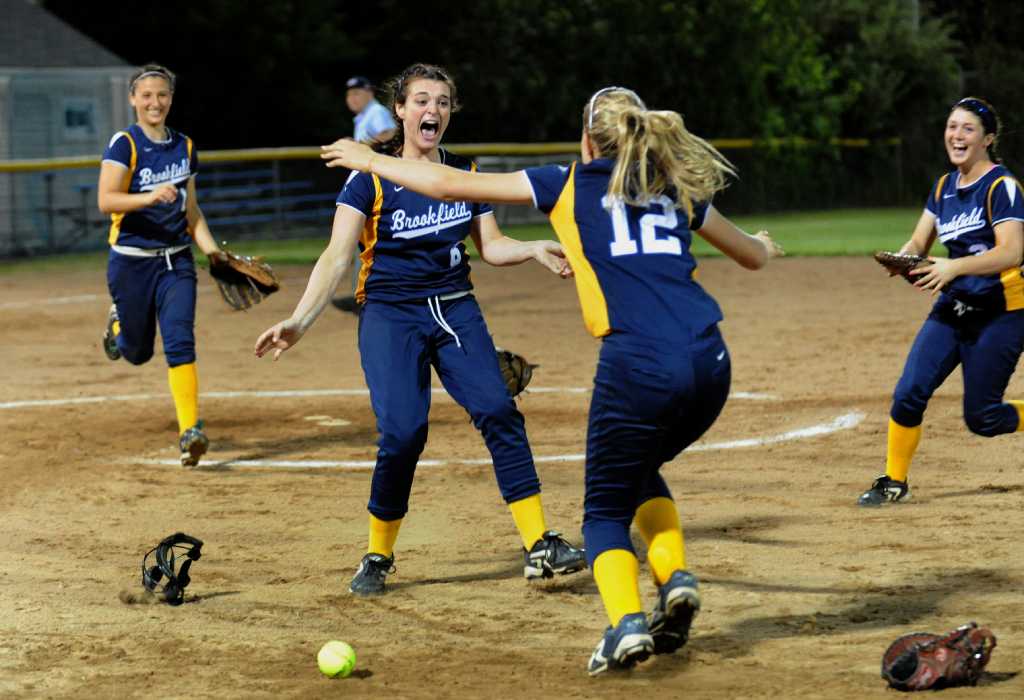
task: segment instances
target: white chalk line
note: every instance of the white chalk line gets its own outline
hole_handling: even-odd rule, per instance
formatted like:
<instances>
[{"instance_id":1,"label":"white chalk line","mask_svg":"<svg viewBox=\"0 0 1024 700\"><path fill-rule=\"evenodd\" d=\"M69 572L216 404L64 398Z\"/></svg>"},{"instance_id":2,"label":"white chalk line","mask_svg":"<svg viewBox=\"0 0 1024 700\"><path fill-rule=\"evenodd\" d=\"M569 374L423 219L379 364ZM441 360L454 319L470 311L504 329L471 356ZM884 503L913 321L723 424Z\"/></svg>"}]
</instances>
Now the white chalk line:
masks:
<instances>
[{"instance_id":1,"label":"white chalk line","mask_svg":"<svg viewBox=\"0 0 1024 700\"><path fill-rule=\"evenodd\" d=\"M45 305L62 305L78 303L91 302L101 299L101 295L91 294L73 296L59 297L26 301L15 301L0 303L0 310L9 309L34 308Z\"/></svg>"},{"instance_id":2,"label":"white chalk line","mask_svg":"<svg viewBox=\"0 0 1024 700\"><path fill-rule=\"evenodd\" d=\"M217 391L200 393L200 399L271 398L288 398L346 396L369 396L369 389L337 389L238 391ZM0 402L0 409L11 409L104 403L111 402L130 402L168 399L168 393L158 394L138 394L74 397ZM592 390L588 387L537 387L527 389L526 394L585 394ZM779 399L775 395L747 392L736 392L730 395L731 399L763 401L774 401ZM447 395L443 388L433 388L432 393L436 395Z\"/></svg>"},{"instance_id":3,"label":"white chalk line","mask_svg":"<svg viewBox=\"0 0 1024 700\"><path fill-rule=\"evenodd\" d=\"M686 452L698 452L757 447L816 437L854 428L865 418L865 413L855 410L838 416L830 421L769 436L711 443L697 443L687 448ZM202 468L211 469L230 467L244 467L286 469L326 469L359 470L373 469L376 461L368 460L227 460L203 463ZM419 460L417 467L440 467L452 465L471 466L486 466L492 463L492 459ZM585 454L566 454L565 455L533 456L536 463L577 463L585 461ZM157 466L181 467L178 459L161 459L139 458L125 460L130 463Z\"/></svg>"}]
</instances>

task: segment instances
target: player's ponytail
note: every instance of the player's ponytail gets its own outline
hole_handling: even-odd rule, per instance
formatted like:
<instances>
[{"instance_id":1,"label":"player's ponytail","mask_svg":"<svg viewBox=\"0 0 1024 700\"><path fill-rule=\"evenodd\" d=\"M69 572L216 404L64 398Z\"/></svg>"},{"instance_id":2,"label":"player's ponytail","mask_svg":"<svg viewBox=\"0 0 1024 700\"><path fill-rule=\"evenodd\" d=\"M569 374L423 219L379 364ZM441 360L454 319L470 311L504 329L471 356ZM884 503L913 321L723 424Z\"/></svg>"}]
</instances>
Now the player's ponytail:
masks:
<instances>
[{"instance_id":1,"label":"player's ponytail","mask_svg":"<svg viewBox=\"0 0 1024 700\"><path fill-rule=\"evenodd\" d=\"M458 101L456 85L445 69L435 65L416 63L408 67L386 83L386 100L389 105L396 127L394 134L387 142L371 144L375 151L394 156L400 156L403 148L405 138L403 121L398 114L397 107L405 103L408 96L409 85L415 80L420 79L434 80L446 83L450 89L451 109L452 113L458 111L461 106Z\"/></svg>"},{"instance_id":2,"label":"player's ponytail","mask_svg":"<svg viewBox=\"0 0 1024 700\"><path fill-rule=\"evenodd\" d=\"M688 131L681 116L677 112L647 110L642 101L632 91L622 88L611 88L594 94L584 113L588 135L602 157L614 157L616 161L609 183L608 196L636 206L646 206L652 198L667 194L692 219L693 203L709 201L714 194L727 186L726 175L736 175L732 164L709 143Z\"/></svg>"}]
</instances>

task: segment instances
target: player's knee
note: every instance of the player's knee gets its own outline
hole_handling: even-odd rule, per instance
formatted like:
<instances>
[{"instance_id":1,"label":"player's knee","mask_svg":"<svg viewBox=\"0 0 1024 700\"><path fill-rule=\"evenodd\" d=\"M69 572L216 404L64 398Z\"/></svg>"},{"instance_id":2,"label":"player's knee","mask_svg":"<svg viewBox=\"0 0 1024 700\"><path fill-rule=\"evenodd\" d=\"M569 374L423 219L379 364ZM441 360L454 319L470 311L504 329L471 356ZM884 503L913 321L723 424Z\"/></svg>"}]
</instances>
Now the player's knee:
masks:
<instances>
[{"instance_id":1,"label":"player's knee","mask_svg":"<svg viewBox=\"0 0 1024 700\"><path fill-rule=\"evenodd\" d=\"M898 424L904 426L916 426L921 424L926 406L926 401L921 400L910 395L897 393L894 397L890 412L890 417Z\"/></svg>"},{"instance_id":2,"label":"player's knee","mask_svg":"<svg viewBox=\"0 0 1024 700\"><path fill-rule=\"evenodd\" d=\"M131 364L136 365L141 365L146 363L152 358L154 353L152 348L131 348L127 349L121 348L122 357Z\"/></svg>"},{"instance_id":3,"label":"player's knee","mask_svg":"<svg viewBox=\"0 0 1024 700\"><path fill-rule=\"evenodd\" d=\"M969 430L974 434L985 437L993 437L1008 432L1003 428L1001 417L997 407L965 412L964 419Z\"/></svg>"},{"instance_id":4,"label":"player's knee","mask_svg":"<svg viewBox=\"0 0 1024 700\"><path fill-rule=\"evenodd\" d=\"M400 428L392 428L382 432L379 442L381 456L393 459L416 459L422 451L425 445L427 437L427 424Z\"/></svg>"}]
</instances>

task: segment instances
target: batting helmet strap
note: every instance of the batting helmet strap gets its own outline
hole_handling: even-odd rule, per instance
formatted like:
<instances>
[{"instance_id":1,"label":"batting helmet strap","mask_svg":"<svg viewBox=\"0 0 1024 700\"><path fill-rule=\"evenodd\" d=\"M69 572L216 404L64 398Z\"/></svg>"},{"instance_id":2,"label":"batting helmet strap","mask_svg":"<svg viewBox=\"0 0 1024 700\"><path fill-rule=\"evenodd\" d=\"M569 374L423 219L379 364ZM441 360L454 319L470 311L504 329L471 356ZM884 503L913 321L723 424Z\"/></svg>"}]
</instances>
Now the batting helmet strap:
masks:
<instances>
[{"instance_id":1,"label":"batting helmet strap","mask_svg":"<svg viewBox=\"0 0 1024 700\"><path fill-rule=\"evenodd\" d=\"M181 532L177 532L161 541L158 545L147 552L142 562L142 582L145 589L157 594L161 599L171 605L180 605L184 599L184 591L190 582L189 570L192 563L201 557L202 541ZM175 549L181 550L185 558L179 569L175 571ZM151 556L156 560L154 564L148 563Z\"/></svg>"}]
</instances>

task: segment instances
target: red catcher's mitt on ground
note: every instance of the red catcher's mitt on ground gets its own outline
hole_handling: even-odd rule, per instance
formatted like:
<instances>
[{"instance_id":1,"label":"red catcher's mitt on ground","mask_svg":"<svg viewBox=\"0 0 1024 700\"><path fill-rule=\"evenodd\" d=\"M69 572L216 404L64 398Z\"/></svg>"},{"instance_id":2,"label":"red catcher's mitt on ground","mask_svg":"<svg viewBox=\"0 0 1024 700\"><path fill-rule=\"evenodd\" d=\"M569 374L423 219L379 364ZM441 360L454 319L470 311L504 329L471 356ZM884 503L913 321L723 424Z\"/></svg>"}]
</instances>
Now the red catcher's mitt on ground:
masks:
<instances>
[{"instance_id":1,"label":"red catcher's mitt on ground","mask_svg":"<svg viewBox=\"0 0 1024 700\"><path fill-rule=\"evenodd\" d=\"M918 277L908 274L912 270L923 264L928 263L928 259L922 256L911 254L887 252L888 251L879 251L874 254L874 259L885 268L889 272L890 276L900 275L910 283L914 283Z\"/></svg>"},{"instance_id":2,"label":"red catcher's mitt on ground","mask_svg":"<svg viewBox=\"0 0 1024 700\"><path fill-rule=\"evenodd\" d=\"M996 638L989 629L971 622L956 629L944 636L927 633L914 633L902 636L892 643L882 657L881 674L891 687L902 691L939 689L959 685L975 685L981 676L996 644Z\"/></svg>"}]
</instances>

